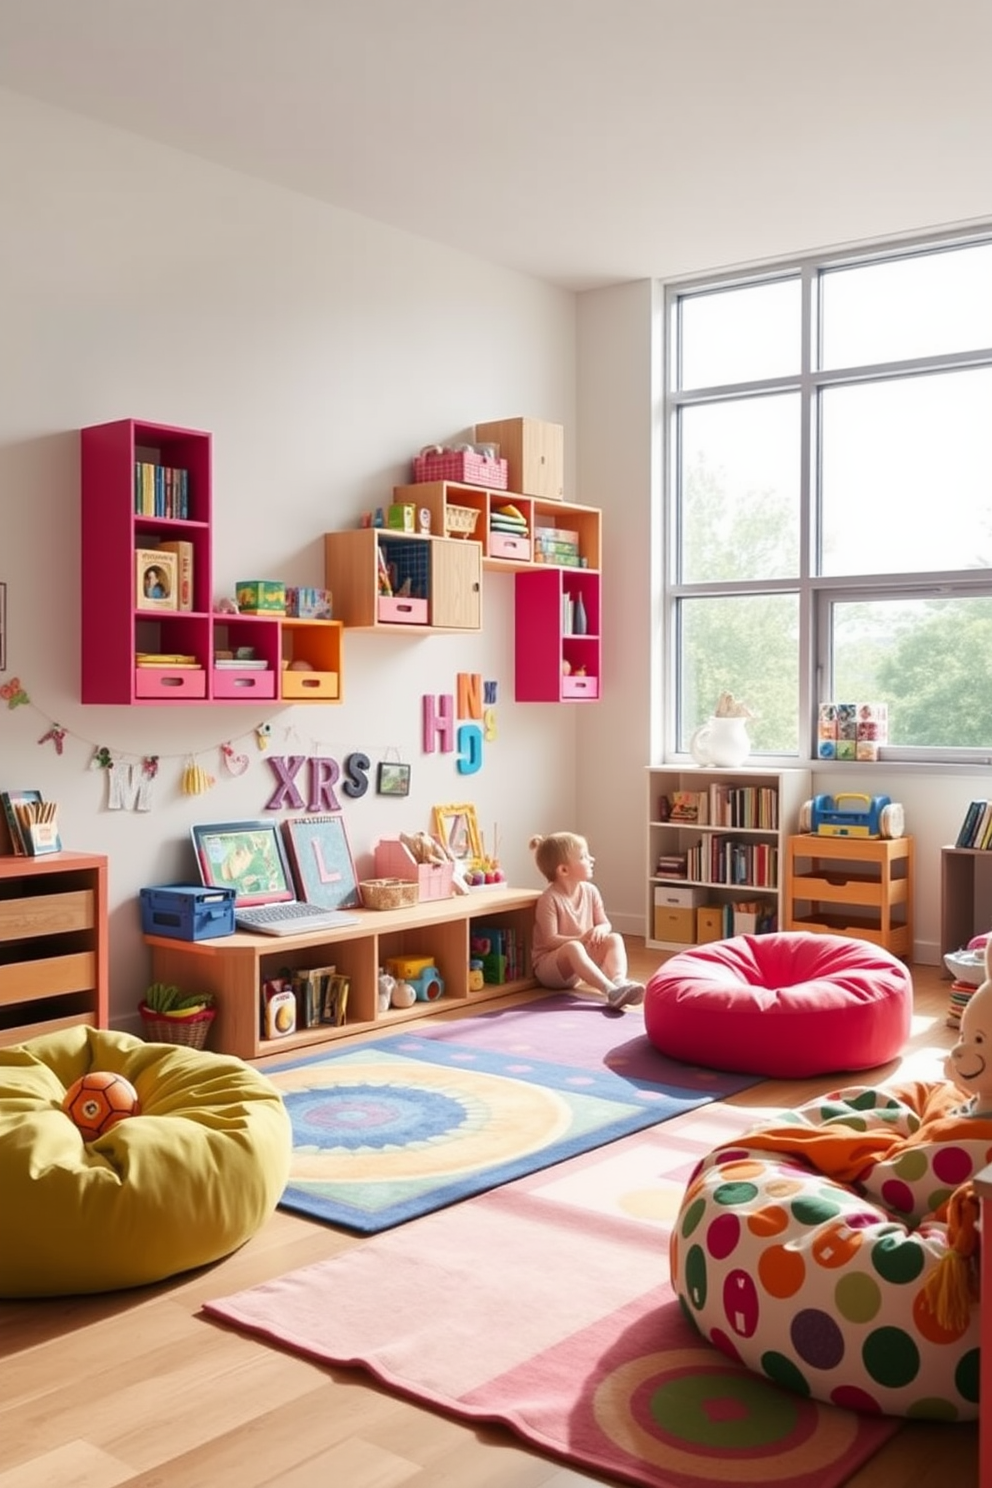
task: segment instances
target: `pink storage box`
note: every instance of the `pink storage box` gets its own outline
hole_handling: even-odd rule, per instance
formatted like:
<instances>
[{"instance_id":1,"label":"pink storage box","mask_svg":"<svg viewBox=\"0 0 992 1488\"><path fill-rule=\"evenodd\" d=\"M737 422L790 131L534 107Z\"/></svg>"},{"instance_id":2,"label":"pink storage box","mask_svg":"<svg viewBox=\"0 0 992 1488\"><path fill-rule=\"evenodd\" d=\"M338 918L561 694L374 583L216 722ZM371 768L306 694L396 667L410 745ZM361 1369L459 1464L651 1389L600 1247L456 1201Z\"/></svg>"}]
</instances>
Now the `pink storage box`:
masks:
<instances>
[{"instance_id":1,"label":"pink storage box","mask_svg":"<svg viewBox=\"0 0 992 1488\"><path fill-rule=\"evenodd\" d=\"M449 450L442 453L421 454L414 459L414 483L442 480L460 482L498 490L506 490L508 482L508 461L501 458L494 459L474 452Z\"/></svg>"},{"instance_id":2,"label":"pink storage box","mask_svg":"<svg viewBox=\"0 0 992 1488\"><path fill-rule=\"evenodd\" d=\"M395 878L419 882L419 897L421 901L444 899L452 896L453 864L449 862L441 864L418 864L404 844L397 839L384 839L375 846L375 877Z\"/></svg>"},{"instance_id":3,"label":"pink storage box","mask_svg":"<svg viewBox=\"0 0 992 1488\"><path fill-rule=\"evenodd\" d=\"M379 597L378 602L378 617L380 621L391 623L402 623L424 625L428 624L428 603L425 599L392 597Z\"/></svg>"},{"instance_id":4,"label":"pink storage box","mask_svg":"<svg viewBox=\"0 0 992 1488\"><path fill-rule=\"evenodd\" d=\"M599 698L599 679L595 676L572 675L562 677L562 697L566 699L571 698Z\"/></svg>"},{"instance_id":5,"label":"pink storage box","mask_svg":"<svg viewBox=\"0 0 992 1488\"><path fill-rule=\"evenodd\" d=\"M188 668L176 669L145 667L137 667L135 677L135 696L141 698L158 698L164 701L172 701L179 697L206 698L206 671L202 668Z\"/></svg>"},{"instance_id":6,"label":"pink storage box","mask_svg":"<svg viewBox=\"0 0 992 1488\"><path fill-rule=\"evenodd\" d=\"M531 539L502 532L490 532L488 542L488 556L498 557L530 562L532 557Z\"/></svg>"},{"instance_id":7,"label":"pink storage box","mask_svg":"<svg viewBox=\"0 0 992 1488\"><path fill-rule=\"evenodd\" d=\"M212 681L212 689L214 698L227 698L236 699L256 697L263 699L272 699L276 696L275 683L275 673L272 669L260 670L214 669Z\"/></svg>"}]
</instances>

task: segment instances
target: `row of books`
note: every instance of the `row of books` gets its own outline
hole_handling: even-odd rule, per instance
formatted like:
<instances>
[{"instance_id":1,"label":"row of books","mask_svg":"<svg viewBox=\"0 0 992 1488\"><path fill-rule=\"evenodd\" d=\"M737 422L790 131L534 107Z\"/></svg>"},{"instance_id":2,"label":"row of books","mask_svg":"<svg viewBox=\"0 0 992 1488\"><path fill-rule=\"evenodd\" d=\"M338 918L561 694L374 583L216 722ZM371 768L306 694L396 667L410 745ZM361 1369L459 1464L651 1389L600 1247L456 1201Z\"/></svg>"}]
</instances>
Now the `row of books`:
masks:
<instances>
[{"instance_id":1,"label":"row of books","mask_svg":"<svg viewBox=\"0 0 992 1488\"><path fill-rule=\"evenodd\" d=\"M765 842L751 843L716 835L686 850L686 877L696 882L718 884L748 884L764 888L776 888L778 884L779 864L779 852L777 846Z\"/></svg>"},{"instance_id":2,"label":"row of books","mask_svg":"<svg viewBox=\"0 0 992 1488\"><path fill-rule=\"evenodd\" d=\"M188 519L189 513L188 470L165 466L139 460L135 466L134 511L139 515L179 519Z\"/></svg>"},{"instance_id":3,"label":"row of books","mask_svg":"<svg viewBox=\"0 0 992 1488\"><path fill-rule=\"evenodd\" d=\"M526 963L527 951L526 938L513 926L499 926L473 925L470 943L470 954L473 959L482 960L483 982L499 985L522 978L527 975Z\"/></svg>"},{"instance_id":4,"label":"row of books","mask_svg":"<svg viewBox=\"0 0 992 1488\"><path fill-rule=\"evenodd\" d=\"M963 820L955 844L956 848L971 848L984 850L992 848L992 800L977 800L970 803Z\"/></svg>"},{"instance_id":5,"label":"row of books","mask_svg":"<svg viewBox=\"0 0 992 1488\"><path fill-rule=\"evenodd\" d=\"M778 791L772 787L758 786L733 786L714 783L706 789L674 791L670 796L662 796L659 802L659 819L677 823L773 831L778 829Z\"/></svg>"},{"instance_id":6,"label":"row of books","mask_svg":"<svg viewBox=\"0 0 992 1488\"><path fill-rule=\"evenodd\" d=\"M309 1028L325 1025L340 1027L345 1023L350 984L350 978L337 972L334 965L296 970L282 981L289 984L296 1000L296 1028Z\"/></svg>"},{"instance_id":7,"label":"row of books","mask_svg":"<svg viewBox=\"0 0 992 1488\"><path fill-rule=\"evenodd\" d=\"M13 854L19 856L36 856L60 851L62 847L58 824L56 803L43 801L40 790L29 789L0 792L0 800Z\"/></svg>"},{"instance_id":8,"label":"row of books","mask_svg":"<svg viewBox=\"0 0 992 1488\"><path fill-rule=\"evenodd\" d=\"M772 933L777 930L778 922L774 903L753 900L747 901L734 901L721 906L723 938L746 934L759 934Z\"/></svg>"}]
</instances>

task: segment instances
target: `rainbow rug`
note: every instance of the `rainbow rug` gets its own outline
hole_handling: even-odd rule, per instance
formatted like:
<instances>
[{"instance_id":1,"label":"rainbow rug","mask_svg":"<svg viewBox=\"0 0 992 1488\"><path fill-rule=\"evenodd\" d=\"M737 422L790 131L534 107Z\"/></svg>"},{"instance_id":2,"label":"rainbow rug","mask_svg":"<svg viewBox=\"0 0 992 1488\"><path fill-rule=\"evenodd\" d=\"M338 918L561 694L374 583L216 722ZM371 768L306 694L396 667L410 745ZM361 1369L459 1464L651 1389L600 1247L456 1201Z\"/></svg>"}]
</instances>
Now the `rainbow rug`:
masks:
<instances>
[{"instance_id":1,"label":"rainbow rug","mask_svg":"<svg viewBox=\"0 0 992 1488\"><path fill-rule=\"evenodd\" d=\"M362 1233L375 1233L511 1181L753 1085L756 1079L680 1065L657 1052L646 1037L640 1011L606 1016L600 1004L557 995L511 1008L356 1045L265 1070L283 1094L292 1122L294 1144L290 1178L280 1206Z\"/></svg>"},{"instance_id":2,"label":"rainbow rug","mask_svg":"<svg viewBox=\"0 0 992 1488\"><path fill-rule=\"evenodd\" d=\"M398 1394L470 1422L501 1422L532 1446L579 1468L649 1488L698 1488L718 1484L805 1488L837 1488L899 1428L899 1422L855 1414L786 1392L747 1372L707 1344L684 1318L668 1284L667 1239L688 1177L699 1158L715 1144L738 1136L755 1111L716 1104L361 1243L339 1256L206 1305L207 1316L328 1365L361 1367Z\"/></svg>"}]
</instances>

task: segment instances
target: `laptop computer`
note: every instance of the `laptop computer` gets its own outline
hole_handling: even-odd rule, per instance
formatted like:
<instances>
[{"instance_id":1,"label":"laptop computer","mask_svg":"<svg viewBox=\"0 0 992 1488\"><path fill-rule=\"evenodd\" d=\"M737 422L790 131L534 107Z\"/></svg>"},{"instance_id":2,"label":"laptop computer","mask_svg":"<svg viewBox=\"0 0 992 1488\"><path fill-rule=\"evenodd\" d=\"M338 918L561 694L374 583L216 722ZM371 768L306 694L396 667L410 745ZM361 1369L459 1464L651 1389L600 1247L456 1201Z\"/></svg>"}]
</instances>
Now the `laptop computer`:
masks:
<instances>
[{"instance_id":1,"label":"laptop computer","mask_svg":"<svg viewBox=\"0 0 992 1488\"><path fill-rule=\"evenodd\" d=\"M192 825L191 832L200 878L205 887L235 889L235 924L238 929L274 935L291 935L331 929L358 923L357 917L298 899L278 822L269 818L246 821Z\"/></svg>"}]
</instances>

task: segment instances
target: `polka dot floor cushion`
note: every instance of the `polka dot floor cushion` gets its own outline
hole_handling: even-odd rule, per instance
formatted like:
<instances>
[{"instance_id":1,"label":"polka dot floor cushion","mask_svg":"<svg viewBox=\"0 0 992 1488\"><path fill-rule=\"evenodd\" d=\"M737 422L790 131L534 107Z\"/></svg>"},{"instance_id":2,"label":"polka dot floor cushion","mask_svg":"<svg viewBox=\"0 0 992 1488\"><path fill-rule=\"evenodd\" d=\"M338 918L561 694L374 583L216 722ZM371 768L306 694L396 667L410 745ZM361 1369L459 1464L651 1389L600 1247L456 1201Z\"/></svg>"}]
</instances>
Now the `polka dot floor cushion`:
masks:
<instances>
[{"instance_id":1,"label":"polka dot floor cushion","mask_svg":"<svg viewBox=\"0 0 992 1488\"><path fill-rule=\"evenodd\" d=\"M887 950L858 939L805 932L782 932L762 935L746 935L698 946L676 954L658 968L647 984L644 1010L646 1033L660 1052L675 1059L712 1068L786 1078L873 1068L899 1055L909 1034L912 1009L912 981L907 967Z\"/></svg>"},{"instance_id":2,"label":"polka dot floor cushion","mask_svg":"<svg viewBox=\"0 0 992 1488\"><path fill-rule=\"evenodd\" d=\"M777 1117L778 1126L762 1127L706 1157L688 1184L672 1235L670 1256L673 1283L684 1310L702 1334L726 1354L784 1387L849 1409L959 1422L977 1418L979 1393L979 1306L964 1299L962 1318L941 1323L923 1288L948 1249L947 1204L951 1194L992 1157L992 1120L927 1116L928 1102L962 1098L949 1087L915 1086L889 1092L856 1086ZM863 1170L859 1182L827 1176L820 1167Z\"/></svg>"},{"instance_id":3,"label":"polka dot floor cushion","mask_svg":"<svg viewBox=\"0 0 992 1488\"><path fill-rule=\"evenodd\" d=\"M278 1091L266 1077L236 1058L178 1046L150 1044L130 1035L77 1027L0 1050L0 1294L7 1297L56 1295L111 1290L149 1283L221 1258L245 1242L274 1209L288 1178L291 1138L289 1119ZM60 1103L75 1078L93 1069L122 1073L138 1091L143 1114L123 1121L88 1145Z\"/></svg>"}]
</instances>

